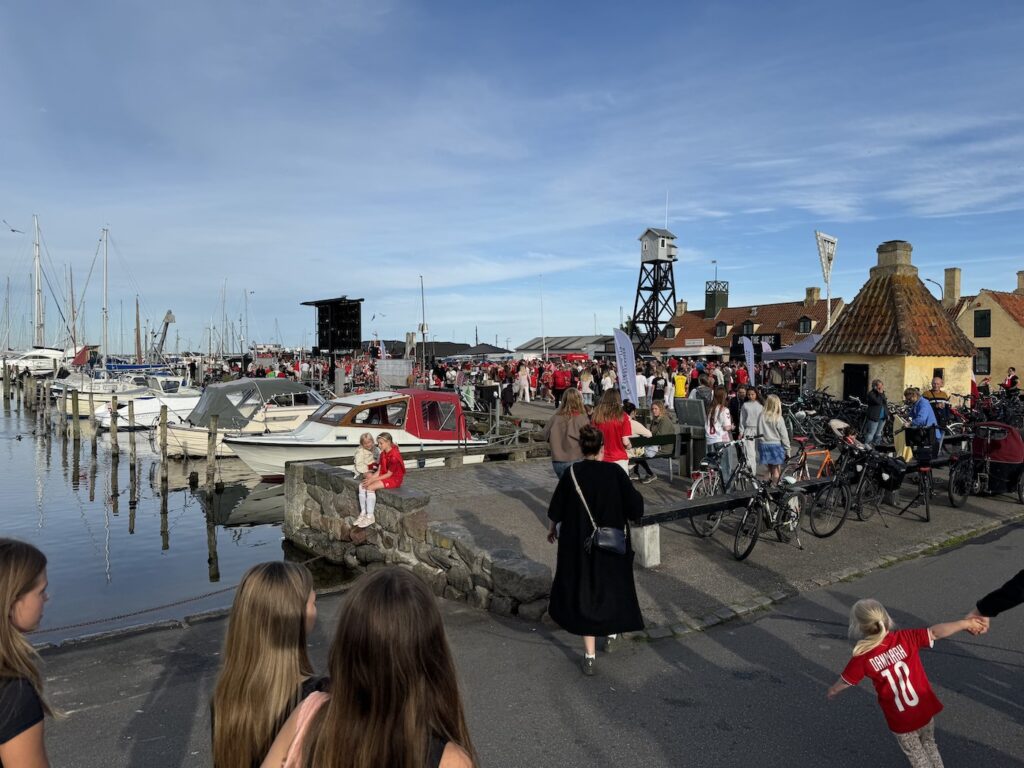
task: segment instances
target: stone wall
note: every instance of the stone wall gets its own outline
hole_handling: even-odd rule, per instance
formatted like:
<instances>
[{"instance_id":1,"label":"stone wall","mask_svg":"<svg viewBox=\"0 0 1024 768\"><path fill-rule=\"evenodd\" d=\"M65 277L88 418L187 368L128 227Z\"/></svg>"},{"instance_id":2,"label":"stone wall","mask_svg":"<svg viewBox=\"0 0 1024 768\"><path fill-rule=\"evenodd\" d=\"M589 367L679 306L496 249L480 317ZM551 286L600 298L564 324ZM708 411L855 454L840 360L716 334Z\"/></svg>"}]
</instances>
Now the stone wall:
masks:
<instances>
[{"instance_id":1,"label":"stone wall","mask_svg":"<svg viewBox=\"0 0 1024 768\"><path fill-rule=\"evenodd\" d=\"M377 491L374 525L362 530L351 525L359 513L358 483L350 470L316 462L288 465L285 486L286 508L283 530L287 539L298 547L358 573L394 564L409 569L425 580L436 595L497 613L537 621L546 613L552 577L550 568L509 549L492 550L479 546L469 530L459 524L429 521L426 507L431 497L412 488Z\"/></svg>"}]
</instances>

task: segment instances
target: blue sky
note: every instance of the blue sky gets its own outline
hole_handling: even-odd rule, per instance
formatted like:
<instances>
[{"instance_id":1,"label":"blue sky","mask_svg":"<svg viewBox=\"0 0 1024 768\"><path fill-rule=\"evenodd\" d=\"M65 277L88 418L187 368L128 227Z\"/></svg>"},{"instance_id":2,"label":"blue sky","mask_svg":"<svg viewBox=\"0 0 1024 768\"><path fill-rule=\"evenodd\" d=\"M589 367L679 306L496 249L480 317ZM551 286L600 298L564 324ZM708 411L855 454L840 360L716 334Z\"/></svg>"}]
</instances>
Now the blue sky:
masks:
<instances>
[{"instance_id":1,"label":"blue sky","mask_svg":"<svg viewBox=\"0 0 1024 768\"><path fill-rule=\"evenodd\" d=\"M782 3L498 3L459 1L179 2L5 3L0 6L0 216L24 231L38 212L56 284L70 263L80 292L103 225L112 232L112 325L116 344L120 301L129 308L137 291L151 320L173 308L182 345L200 346L204 327L219 321L226 278L228 315L238 318L248 289L250 337L312 343L313 312L300 301L346 294L364 298L364 334L399 338L420 320L419 274L425 277L428 322L438 339L522 342L541 332L541 284L547 335L607 332L632 308L639 265L638 235L647 227L665 225L665 193L681 256L675 272L679 298L700 304L716 258L734 305L800 299L806 286L822 284L812 231L819 228L840 238L832 294L853 298L882 240L909 239L923 276L941 281L943 266L962 265L964 291L1011 287L1024 263L1021 239L1024 178L1024 6L1017 2ZM31 238L0 230L0 275L12 275L15 341L28 309ZM99 273L87 290L88 334L99 339Z\"/></svg>"}]
</instances>

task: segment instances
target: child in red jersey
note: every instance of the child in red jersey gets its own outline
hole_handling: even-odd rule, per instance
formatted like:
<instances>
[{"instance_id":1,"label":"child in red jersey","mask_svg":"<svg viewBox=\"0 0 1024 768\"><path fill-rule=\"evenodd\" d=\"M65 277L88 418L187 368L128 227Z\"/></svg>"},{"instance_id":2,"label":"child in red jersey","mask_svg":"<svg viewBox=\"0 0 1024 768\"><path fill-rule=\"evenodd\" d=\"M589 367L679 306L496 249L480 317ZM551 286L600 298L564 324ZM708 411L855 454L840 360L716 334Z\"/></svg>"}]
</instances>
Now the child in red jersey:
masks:
<instances>
[{"instance_id":1,"label":"child in red jersey","mask_svg":"<svg viewBox=\"0 0 1024 768\"><path fill-rule=\"evenodd\" d=\"M943 708L930 686L918 653L920 648L931 648L935 640L944 638L963 630L978 634L984 629L978 619L964 619L935 625L926 629L895 630L893 621L883 606L874 599L864 599L855 603L851 610L849 628L851 639L858 639L852 657L840 677L828 690L829 699L867 677L871 679L888 725L914 768L944 768L934 737L934 718Z\"/></svg>"}]
</instances>

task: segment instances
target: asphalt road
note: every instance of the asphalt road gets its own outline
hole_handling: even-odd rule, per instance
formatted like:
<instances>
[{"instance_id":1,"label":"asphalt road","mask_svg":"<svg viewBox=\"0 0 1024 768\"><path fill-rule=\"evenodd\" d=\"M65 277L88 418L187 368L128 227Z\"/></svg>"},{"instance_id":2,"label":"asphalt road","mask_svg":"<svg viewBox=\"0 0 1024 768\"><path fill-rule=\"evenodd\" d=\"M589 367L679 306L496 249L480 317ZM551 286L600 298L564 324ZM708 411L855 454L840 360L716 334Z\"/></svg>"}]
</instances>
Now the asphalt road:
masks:
<instances>
[{"instance_id":1,"label":"asphalt road","mask_svg":"<svg viewBox=\"0 0 1024 768\"><path fill-rule=\"evenodd\" d=\"M1012 525L933 556L908 561L853 581L818 590L738 621L682 638L639 644L598 658L598 676L583 679L576 666L580 651L575 637L444 603L446 620L466 695L472 733L484 766L814 766L897 766L906 764L866 683L828 703L824 693L848 659L851 645L845 638L848 607L856 599L870 595L882 601L902 626L922 626L962 616L975 600L1016 573L1024 561L1024 525ZM45 654L49 690L55 703L73 712L67 720L47 727L52 763L59 766L209 766L207 704L224 622L214 621L186 629L160 631ZM947 709L937 717L939 745L947 765L1024 766L1024 607L994 619L991 633L977 638L962 634L941 642L923 658L932 684ZM321 620L312 641L314 662L320 669L340 597L321 600Z\"/></svg>"}]
</instances>

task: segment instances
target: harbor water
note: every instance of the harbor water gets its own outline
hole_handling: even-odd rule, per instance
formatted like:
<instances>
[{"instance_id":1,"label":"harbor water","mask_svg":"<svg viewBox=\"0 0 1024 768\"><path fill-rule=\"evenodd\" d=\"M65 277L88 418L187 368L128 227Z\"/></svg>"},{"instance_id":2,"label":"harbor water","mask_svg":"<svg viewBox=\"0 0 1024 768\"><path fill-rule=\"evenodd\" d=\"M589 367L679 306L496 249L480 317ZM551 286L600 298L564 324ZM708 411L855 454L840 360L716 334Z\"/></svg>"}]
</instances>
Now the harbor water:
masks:
<instances>
[{"instance_id":1,"label":"harbor water","mask_svg":"<svg viewBox=\"0 0 1024 768\"><path fill-rule=\"evenodd\" d=\"M41 627L30 639L39 644L186 616L229 606L238 580L250 565L266 560L303 559L284 544L280 526L284 509L283 487L262 485L236 458L217 461L216 488L206 489L204 461L169 461L167 492L162 492L159 454L150 432L135 432L137 462L133 473L129 452L130 434L122 430L118 436L119 458L113 458L109 433L101 432L94 441L92 426L83 418L81 441L76 444L62 428L67 427L53 408L45 413L28 409L16 401L5 403L0 419L0 535L30 541L48 556L49 599ZM187 478L196 470L201 484L192 490ZM337 579L336 574L320 572L320 583Z\"/></svg>"}]
</instances>

